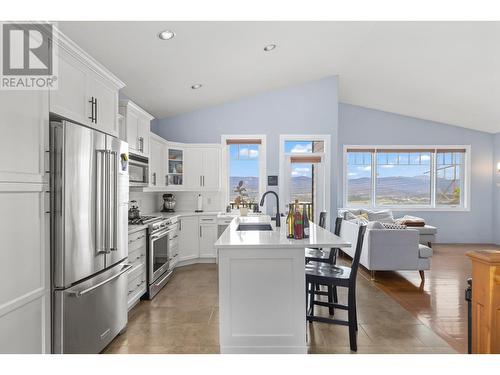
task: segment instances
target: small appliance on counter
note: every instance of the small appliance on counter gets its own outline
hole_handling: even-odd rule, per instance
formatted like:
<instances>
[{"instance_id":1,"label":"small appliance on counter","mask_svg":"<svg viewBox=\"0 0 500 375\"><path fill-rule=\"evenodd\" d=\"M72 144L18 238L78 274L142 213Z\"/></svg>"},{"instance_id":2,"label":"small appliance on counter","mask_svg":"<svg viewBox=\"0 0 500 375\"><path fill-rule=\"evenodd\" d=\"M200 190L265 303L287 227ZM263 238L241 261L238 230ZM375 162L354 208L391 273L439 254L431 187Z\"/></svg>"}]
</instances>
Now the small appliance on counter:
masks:
<instances>
[{"instance_id":1,"label":"small appliance on counter","mask_svg":"<svg viewBox=\"0 0 500 375\"><path fill-rule=\"evenodd\" d=\"M161 212L175 212L174 208L176 204L175 198L174 194L168 193L162 195L164 202L162 206Z\"/></svg>"},{"instance_id":2,"label":"small appliance on counter","mask_svg":"<svg viewBox=\"0 0 500 375\"><path fill-rule=\"evenodd\" d=\"M140 216L140 211L136 200L132 200L131 202L130 200L130 206L128 212L128 218L129 222L139 218Z\"/></svg>"}]
</instances>

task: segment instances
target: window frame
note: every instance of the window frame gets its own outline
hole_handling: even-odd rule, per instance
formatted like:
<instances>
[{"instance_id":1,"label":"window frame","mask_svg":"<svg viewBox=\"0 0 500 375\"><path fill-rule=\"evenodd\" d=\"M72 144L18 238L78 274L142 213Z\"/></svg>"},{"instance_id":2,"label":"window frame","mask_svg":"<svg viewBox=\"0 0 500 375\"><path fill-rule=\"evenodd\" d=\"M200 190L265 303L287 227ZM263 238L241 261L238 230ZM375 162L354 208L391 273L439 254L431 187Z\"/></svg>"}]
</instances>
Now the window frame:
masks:
<instances>
[{"instance_id":1,"label":"window frame","mask_svg":"<svg viewBox=\"0 0 500 375\"><path fill-rule=\"evenodd\" d=\"M470 175L471 171L471 145L371 145L343 145L343 163L342 167L343 175L343 195L342 202L344 208L358 208L362 207L372 209L391 209L397 211L470 211L470 202L471 192L470 185L471 179ZM377 149L390 149L395 151L402 150L420 150L425 149L431 151L431 168L430 172L431 196L431 205L376 205L376 193ZM438 149L443 150L465 149L464 158L461 170L463 178L462 204L459 206L450 206L438 205L436 202L436 172L437 162L436 158ZM358 149L362 150L371 149L376 149L372 152L371 169L371 200L369 205L356 205L348 204L348 174L347 176L348 149Z\"/></svg>"},{"instance_id":2,"label":"window frame","mask_svg":"<svg viewBox=\"0 0 500 375\"><path fill-rule=\"evenodd\" d=\"M230 202L229 177L229 172L230 158L228 140L260 140L259 155L259 199L265 191L267 182L266 180L267 172L266 167L267 163L266 150L266 135L258 134L247 134L243 135L239 134L232 134L230 135L221 135L222 161L223 159L222 168L222 174L223 188L222 186L224 201L224 205L228 205ZM264 209L266 208L264 204Z\"/></svg>"},{"instance_id":3,"label":"window frame","mask_svg":"<svg viewBox=\"0 0 500 375\"><path fill-rule=\"evenodd\" d=\"M331 158L330 156L332 151L331 138L330 134L280 134L279 153L279 194L280 198L283 197L280 202L280 212L286 212L287 208L286 206L285 197L288 197L288 188L285 184L284 179L286 175L286 167L287 157L297 156L301 157L308 156L321 156L324 164L324 176L325 186L323 194L324 194L324 203L327 211L329 212L331 208L331 188L332 182L330 178L331 166ZM285 153L285 141L324 141L324 150L320 153ZM330 225L330 213L327 216L327 229Z\"/></svg>"}]
</instances>

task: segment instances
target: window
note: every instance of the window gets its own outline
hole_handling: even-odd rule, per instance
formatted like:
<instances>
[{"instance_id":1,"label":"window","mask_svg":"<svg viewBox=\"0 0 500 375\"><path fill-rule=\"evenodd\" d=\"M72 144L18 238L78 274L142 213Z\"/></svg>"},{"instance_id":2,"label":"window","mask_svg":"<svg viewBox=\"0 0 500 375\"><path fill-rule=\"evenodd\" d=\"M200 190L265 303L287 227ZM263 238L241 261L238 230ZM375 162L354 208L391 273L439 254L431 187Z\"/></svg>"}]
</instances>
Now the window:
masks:
<instances>
[{"instance_id":1,"label":"window","mask_svg":"<svg viewBox=\"0 0 500 375\"><path fill-rule=\"evenodd\" d=\"M252 208L254 204L258 204L260 197L264 193L265 159L265 136L255 136L251 137L245 136L222 136L222 141L226 146L224 153L226 162L223 174L227 177L226 183L227 201L233 208L244 206Z\"/></svg>"},{"instance_id":2,"label":"window","mask_svg":"<svg viewBox=\"0 0 500 375\"><path fill-rule=\"evenodd\" d=\"M346 207L359 206L371 207L422 208L438 209L443 208L466 208L465 183L464 175L468 148L464 147L457 148L443 147L422 148L412 147L350 147L346 148L345 163L345 203Z\"/></svg>"},{"instance_id":3,"label":"window","mask_svg":"<svg viewBox=\"0 0 500 375\"><path fill-rule=\"evenodd\" d=\"M299 140L295 141L285 141L285 154L303 154L320 153L324 153L324 141L302 141Z\"/></svg>"},{"instance_id":4,"label":"window","mask_svg":"<svg viewBox=\"0 0 500 375\"><path fill-rule=\"evenodd\" d=\"M311 221L317 221L320 211L329 211L329 175L328 158L326 152L330 140L329 136L323 135L280 135L280 193L281 209L283 213L289 209L289 205L298 201L300 208L305 207Z\"/></svg>"},{"instance_id":5,"label":"window","mask_svg":"<svg viewBox=\"0 0 500 375\"><path fill-rule=\"evenodd\" d=\"M431 201L430 152L414 152L410 150L395 152L382 150L381 152L377 152L376 173L376 184L375 197L377 206L421 206L430 205Z\"/></svg>"},{"instance_id":6,"label":"window","mask_svg":"<svg viewBox=\"0 0 500 375\"><path fill-rule=\"evenodd\" d=\"M347 201L349 205L362 205L364 206L371 205L372 179L371 175L372 163L372 154L369 152L363 152L363 150L359 150L359 152L351 152L348 154L347 171L347 178L348 194Z\"/></svg>"}]
</instances>

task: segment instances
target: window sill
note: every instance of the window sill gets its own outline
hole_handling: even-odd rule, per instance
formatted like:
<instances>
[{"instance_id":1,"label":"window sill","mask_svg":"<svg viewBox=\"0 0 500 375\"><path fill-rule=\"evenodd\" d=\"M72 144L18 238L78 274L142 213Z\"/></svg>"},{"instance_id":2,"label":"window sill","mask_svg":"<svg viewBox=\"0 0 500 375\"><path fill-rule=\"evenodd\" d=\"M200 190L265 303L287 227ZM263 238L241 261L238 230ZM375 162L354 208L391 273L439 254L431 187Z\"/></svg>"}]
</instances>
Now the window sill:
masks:
<instances>
[{"instance_id":1,"label":"window sill","mask_svg":"<svg viewBox=\"0 0 500 375\"><path fill-rule=\"evenodd\" d=\"M377 210L388 210L400 212L471 212L470 208L466 207L413 207L381 206L377 207L361 206L345 206L340 209L360 209L362 208L376 211Z\"/></svg>"}]
</instances>

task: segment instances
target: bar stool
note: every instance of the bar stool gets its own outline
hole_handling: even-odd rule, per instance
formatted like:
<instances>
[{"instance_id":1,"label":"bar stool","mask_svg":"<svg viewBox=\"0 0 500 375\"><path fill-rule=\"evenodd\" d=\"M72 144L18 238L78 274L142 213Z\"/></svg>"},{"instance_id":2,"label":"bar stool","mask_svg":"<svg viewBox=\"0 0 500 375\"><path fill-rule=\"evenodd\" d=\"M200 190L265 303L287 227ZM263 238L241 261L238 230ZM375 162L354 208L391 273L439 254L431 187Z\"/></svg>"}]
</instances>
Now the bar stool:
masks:
<instances>
[{"instance_id":1,"label":"bar stool","mask_svg":"<svg viewBox=\"0 0 500 375\"><path fill-rule=\"evenodd\" d=\"M332 265L336 264L337 257L339 249L335 248L331 248L327 250L323 249L311 248L306 248L305 253L306 265L310 262L315 262L324 263ZM338 295L336 287L329 287L328 290L328 294L329 302L338 302ZM334 234L338 236L340 235L340 230L342 219L337 216L335 224ZM326 226L326 212L321 212L320 215L319 225L323 228L327 227ZM334 308L329 308L330 315L334 315ZM316 290L320 290L320 286L316 284Z\"/></svg>"},{"instance_id":2,"label":"bar stool","mask_svg":"<svg viewBox=\"0 0 500 375\"><path fill-rule=\"evenodd\" d=\"M305 256L306 264L312 261L316 262L320 262L330 264L335 264L337 256L338 249L334 248L330 249L306 248L305 251ZM320 212L319 226L325 229L326 225L326 212ZM334 232L338 237L340 230L341 218L337 218L336 220Z\"/></svg>"},{"instance_id":3,"label":"bar stool","mask_svg":"<svg viewBox=\"0 0 500 375\"><path fill-rule=\"evenodd\" d=\"M356 279L366 226L359 226L357 237L355 254L352 262L351 267L346 267L317 262L312 262L305 266L306 282L306 290L309 297L309 307L307 313L307 320L311 323L315 321L323 322L333 324L345 325L349 327L349 331L350 347L352 351L357 351L357 337L356 333L358 329L357 321L356 300ZM332 309L336 308L348 311L348 321L322 317L314 315L314 309L315 305L330 307L330 316ZM337 302L331 302L331 290L335 287L343 287L348 288L348 302L346 306ZM316 295L326 295L330 298L328 302L314 300ZM316 290L316 285L322 285L328 288L328 292Z\"/></svg>"}]
</instances>

